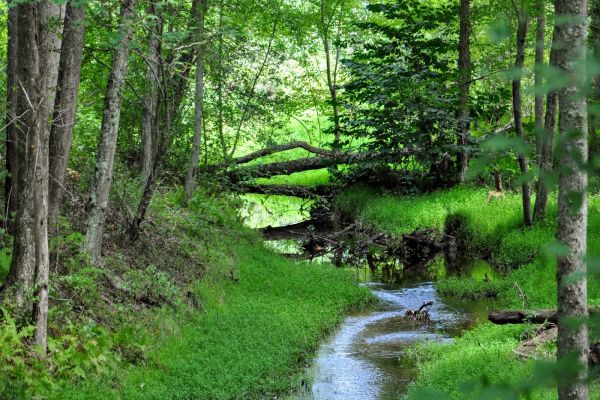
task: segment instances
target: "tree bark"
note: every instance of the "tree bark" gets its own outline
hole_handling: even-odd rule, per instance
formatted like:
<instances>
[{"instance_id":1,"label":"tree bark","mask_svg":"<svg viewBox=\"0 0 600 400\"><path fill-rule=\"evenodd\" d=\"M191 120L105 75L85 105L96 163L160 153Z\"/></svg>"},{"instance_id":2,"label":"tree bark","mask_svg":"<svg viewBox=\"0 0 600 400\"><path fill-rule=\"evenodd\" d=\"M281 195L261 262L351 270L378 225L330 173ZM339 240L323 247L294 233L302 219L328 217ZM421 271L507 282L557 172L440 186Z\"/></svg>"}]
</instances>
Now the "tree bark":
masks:
<instances>
[{"instance_id":1,"label":"tree bark","mask_svg":"<svg viewBox=\"0 0 600 400\"><path fill-rule=\"evenodd\" d=\"M183 70L169 76L162 68L161 77L162 93L166 94L159 104L156 126L162 130L162 135L158 138L150 175L146 181L140 202L135 215L130 224L129 231L129 236L132 241L139 239L139 228L145 217L155 191L162 161L168 150L173 134L172 127L178 120L180 106L185 94L195 52L195 46L192 46L179 54L178 64L183 65ZM194 1L190 11L190 18L188 22L188 33L196 30L197 24L196 19L198 2ZM192 40L197 36L191 35Z\"/></svg>"},{"instance_id":2,"label":"tree bark","mask_svg":"<svg viewBox=\"0 0 600 400\"><path fill-rule=\"evenodd\" d=\"M283 144L270 146L249 154L232 159L229 163L220 164L221 167L226 167L232 164L243 164L248 163L257 159L263 157L280 152L300 148L314 154L325 156L334 156L336 152L326 149L320 148L313 146L306 142L302 141L292 142Z\"/></svg>"},{"instance_id":3,"label":"tree bark","mask_svg":"<svg viewBox=\"0 0 600 400\"><path fill-rule=\"evenodd\" d=\"M534 107L535 119L536 145L536 164L541 165L542 156L544 144L544 97L542 92L543 88L544 51L545 43L545 0L537 0L536 6L537 10L536 23L536 36L535 59L535 75L534 79L535 89L535 103Z\"/></svg>"},{"instance_id":4,"label":"tree bark","mask_svg":"<svg viewBox=\"0 0 600 400\"><path fill-rule=\"evenodd\" d=\"M249 91L248 92L246 102L236 130L234 141L232 148L230 152L230 157L233 157L237 148L243 124L246 120L250 109L250 105L254 96L257 84L266 66L270 56L273 42L277 31L277 20L273 25L272 31L268 46L262 63L253 80Z\"/></svg>"},{"instance_id":5,"label":"tree bark","mask_svg":"<svg viewBox=\"0 0 600 400\"><path fill-rule=\"evenodd\" d=\"M334 149L338 148L341 135L341 130L339 112L339 107L337 95L337 55L335 66L332 65L330 43L330 39L329 34L333 15L326 17L325 1L321 0L320 7L321 31L321 38L323 43L323 47L325 55L327 84L330 94L332 106L334 125L334 134L335 136L333 145Z\"/></svg>"},{"instance_id":6,"label":"tree bark","mask_svg":"<svg viewBox=\"0 0 600 400\"><path fill-rule=\"evenodd\" d=\"M459 182L464 183L468 166L468 154L465 147L468 142L469 130L469 93L471 77L470 35L470 0L461 0L460 5L460 26L458 67L459 65L459 86L460 90L459 107L459 121L458 138L457 143L460 148L458 154L457 160L459 176Z\"/></svg>"},{"instance_id":7,"label":"tree bark","mask_svg":"<svg viewBox=\"0 0 600 400\"><path fill-rule=\"evenodd\" d=\"M488 316L489 321L495 324L521 324L526 323L541 324L545 322L558 323L558 314L556 309L548 309L544 310L534 310L530 311L524 310L516 310L492 312ZM600 313L600 309L597 308L589 311L595 314Z\"/></svg>"},{"instance_id":8,"label":"tree bark","mask_svg":"<svg viewBox=\"0 0 600 400\"><path fill-rule=\"evenodd\" d=\"M185 194L184 203L188 203L193 193L195 187L197 171L199 162L202 143L203 121L204 82L204 22L206 11L206 5L205 0L197 0L197 25L196 39L197 43L196 48L197 57L196 64L195 89L195 105L194 128L194 134L192 142L192 150L189 164L184 186Z\"/></svg>"},{"instance_id":9,"label":"tree bark","mask_svg":"<svg viewBox=\"0 0 600 400\"><path fill-rule=\"evenodd\" d=\"M86 249L90 254L94 263L99 263L101 255L102 240L105 216L105 211L108 205L109 196L112 179L114 159L116 147L123 91L128 64L131 27L135 10L135 0L122 0L120 15L120 40L114 50L111 70L104 105L104 111L94 177L87 206L88 213L87 218Z\"/></svg>"},{"instance_id":10,"label":"tree bark","mask_svg":"<svg viewBox=\"0 0 600 400\"><path fill-rule=\"evenodd\" d=\"M556 117L558 109L558 94L556 90L552 90L547 94L546 103L546 111L544 124L542 154L539 167L540 171L538 182L536 199L534 209L534 219L539 220L546 218L548 195L551 188L549 183L550 175L553 169L554 155L554 138L556 127ZM552 46L550 54L550 66L557 67L558 63L557 59L558 55L556 40L556 26L553 33Z\"/></svg>"},{"instance_id":11,"label":"tree bark","mask_svg":"<svg viewBox=\"0 0 600 400\"><path fill-rule=\"evenodd\" d=\"M288 161L276 162L265 164L258 164L232 170L226 173L227 177L234 183L256 178L267 178L276 175L288 174L330 167L345 164L350 164L366 162L377 159L382 156L378 153L337 152L330 155L324 156L300 158ZM416 154L418 151L414 149L402 149L397 152L397 157L403 157Z\"/></svg>"},{"instance_id":12,"label":"tree bark","mask_svg":"<svg viewBox=\"0 0 600 400\"><path fill-rule=\"evenodd\" d=\"M521 139L525 142L525 135L523 130L522 119L521 79L520 75L524 65L525 49L525 42L528 26L528 17L522 4L520 9L516 9L518 23L517 38L517 51L515 64L515 68L519 75L513 79L512 87L513 99L513 110L516 134ZM518 156L519 167L523 181L522 186L522 193L523 215L524 224L528 226L532 224L530 190L530 183L528 179L528 163L526 154L519 153Z\"/></svg>"},{"instance_id":13,"label":"tree bark","mask_svg":"<svg viewBox=\"0 0 600 400\"><path fill-rule=\"evenodd\" d=\"M85 22L86 6L77 2L69 1L66 8L63 43L61 50L56 98L50 135L49 196L49 227L55 227L59 215L63 197L66 173L71 146L76 114L85 29Z\"/></svg>"},{"instance_id":14,"label":"tree bark","mask_svg":"<svg viewBox=\"0 0 600 400\"><path fill-rule=\"evenodd\" d=\"M556 0L556 14L564 18L565 22L558 29L559 54L558 58L559 68L570 80L559 92L559 128L561 141L559 184L557 240L569 248L568 255L558 257L557 277L558 321L558 359L575 354L581 371L576 382L559 382L559 400L583 400L589 398L589 389L586 380L587 375L588 331L586 322L572 323L573 319L588 318L586 264L588 204L587 200L588 180L586 165L588 154L587 110L585 97L581 95L581 76L586 75L575 64L585 58L587 33L587 0Z\"/></svg>"},{"instance_id":15,"label":"tree bark","mask_svg":"<svg viewBox=\"0 0 600 400\"><path fill-rule=\"evenodd\" d=\"M7 231L11 234L15 235L14 222L14 217L17 211L18 175L17 134L16 126L18 94L19 89L17 77L18 71L18 18L17 7L12 7L8 9L7 31L8 33L7 56L7 99L6 122L6 169L8 174L5 180L5 218Z\"/></svg>"},{"instance_id":16,"label":"tree bark","mask_svg":"<svg viewBox=\"0 0 600 400\"><path fill-rule=\"evenodd\" d=\"M224 0L221 0L219 4L218 31L217 66L217 107L218 111L217 122L218 135L222 150L223 158L223 162L227 161L228 155L227 147L224 134L224 118L223 109L224 105L223 90L223 33Z\"/></svg>"},{"instance_id":17,"label":"tree bark","mask_svg":"<svg viewBox=\"0 0 600 400\"><path fill-rule=\"evenodd\" d=\"M159 127L155 126L157 118L158 106L160 94L160 79L161 69L160 64L162 48L163 22L161 16L157 12L157 5L155 0L152 0L149 7L149 14L157 18L149 28L148 43L148 53L146 59L146 80L148 84L147 90L144 96L144 106L142 116L142 132L141 130L142 153L141 184L143 188L150 174L155 151L155 141L158 140L158 131Z\"/></svg>"},{"instance_id":18,"label":"tree bark","mask_svg":"<svg viewBox=\"0 0 600 400\"><path fill-rule=\"evenodd\" d=\"M17 5L15 21L18 25L18 60L16 80L18 87L15 97L17 103L16 112L19 117L15 122L15 131L18 136L15 143L19 164L18 182L17 186L18 206L12 263L2 291L2 298L16 309L16 313L19 318L26 317L27 310L32 311L36 326L35 339L43 356L47 349L47 329L49 261L47 219L48 193L48 180L49 112L52 108L52 77L57 76L58 64L54 62L57 42L53 36L56 32L51 23L61 19L61 8L47 1L34 3L26 3Z\"/></svg>"}]
</instances>

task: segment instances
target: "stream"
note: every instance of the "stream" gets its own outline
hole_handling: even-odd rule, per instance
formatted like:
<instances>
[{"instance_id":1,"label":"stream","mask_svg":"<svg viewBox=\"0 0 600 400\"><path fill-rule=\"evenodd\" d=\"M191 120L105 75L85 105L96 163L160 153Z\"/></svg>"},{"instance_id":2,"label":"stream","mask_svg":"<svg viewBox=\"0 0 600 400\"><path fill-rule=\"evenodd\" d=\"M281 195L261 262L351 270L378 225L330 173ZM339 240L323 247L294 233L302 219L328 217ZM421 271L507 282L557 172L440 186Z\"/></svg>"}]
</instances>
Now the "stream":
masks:
<instances>
[{"instance_id":1,"label":"stream","mask_svg":"<svg viewBox=\"0 0 600 400\"><path fill-rule=\"evenodd\" d=\"M415 272L390 271L373 273L366 267L351 267L361 285L368 286L379 300L377 306L366 311L348 314L336 331L323 341L307 373L310 383L304 393L300 393L294 398L321 400L396 400L402 398L417 373L417 368L407 355L408 348L417 342L435 341L440 342L449 341L485 318L493 303L465 301L439 295L435 286L435 278L455 274L465 274L476 277L494 277L494 271L484 261L472 261L451 269L446 267L443 256L438 256L425 267ZM245 199L247 206L240 211L249 226L257 228L286 225L299 222L307 218L306 203L301 200L248 195ZM434 302L428 310L430 323L412 323L402 318L408 310L415 310L427 302ZM283 253L292 253L299 244L293 240L266 241L267 246ZM323 262L322 258L311 262Z\"/></svg>"}]
</instances>

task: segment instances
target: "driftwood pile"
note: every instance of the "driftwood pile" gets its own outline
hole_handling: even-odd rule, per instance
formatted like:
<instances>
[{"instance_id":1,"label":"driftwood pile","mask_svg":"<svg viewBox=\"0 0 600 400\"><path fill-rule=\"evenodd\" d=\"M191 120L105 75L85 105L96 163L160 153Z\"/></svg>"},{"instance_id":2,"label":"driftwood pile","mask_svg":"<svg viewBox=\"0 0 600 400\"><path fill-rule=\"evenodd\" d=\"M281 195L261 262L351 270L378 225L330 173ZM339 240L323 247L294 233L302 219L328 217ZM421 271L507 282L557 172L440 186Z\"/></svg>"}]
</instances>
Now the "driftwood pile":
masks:
<instances>
[{"instance_id":1,"label":"driftwood pile","mask_svg":"<svg viewBox=\"0 0 600 400\"><path fill-rule=\"evenodd\" d=\"M431 322L430 314L427 309L432 306L435 302L431 301L425 303L421 305L419 309L415 310L410 310L410 309L406 311L404 316L404 320L413 323L426 324Z\"/></svg>"}]
</instances>

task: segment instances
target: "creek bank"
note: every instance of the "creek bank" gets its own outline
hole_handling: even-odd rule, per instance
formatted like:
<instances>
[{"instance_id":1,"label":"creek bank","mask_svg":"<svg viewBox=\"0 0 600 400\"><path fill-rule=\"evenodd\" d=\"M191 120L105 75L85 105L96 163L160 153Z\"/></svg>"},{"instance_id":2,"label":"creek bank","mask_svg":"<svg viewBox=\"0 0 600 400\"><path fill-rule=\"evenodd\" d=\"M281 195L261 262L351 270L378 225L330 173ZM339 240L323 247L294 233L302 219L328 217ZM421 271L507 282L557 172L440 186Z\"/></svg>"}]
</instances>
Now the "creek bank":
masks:
<instances>
[{"instance_id":1,"label":"creek bank","mask_svg":"<svg viewBox=\"0 0 600 400\"><path fill-rule=\"evenodd\" d=\"M308 359L318 346L319 340L333 330L347 311L364 308L374 300L367 289L358 286L351 272L325 265L308 265L298 269L298 264L266 248L261 237L241 224L235 207L238 203L197 192L187 208L180 207L179 193L170 192L155 198L149 216L154 223L145 229L165 233L159 237L186 254L185 263L170 265L169 253L162 255L159 275L154 268L140 266L138 281L145 288L157 286L183 298L189 290L197 300L198 308L177 302L156 304L146 311L125 300L114 308L129 307L131 312L124 315L122 325L103 327L101 318L80 330L90 335L100 328L105 336L91 336L96 347L84 347L97 367L92 371L84 370L84 379L61 379L60 375L44 377L44 388L32 388L28 395L5 398L27 398L37 396L50 399L165 399L187 398L221 400L240 398L279 398L300 389ZM176 273L201 271L201 279L193 279L183 288L173 284L165 271ZM122 267L124 250L115 242L113 251L107 258L107 268L114 268L113 263ZM77 366L68 357L77 357L73 349L66 346L58 358L64 371ZM52 338L52 346L58 346L64 338ZM107 355L114 364L107 365L103 360ZM134 343L136 353L126 353ZM99 346L111 353L98 352ZM154 249L158 254L165 246ZM96 280L104 282L103 274Z\"/></svg>"},{"instance_id":2,"label":"creek bank","mask_svg":"<svg viewBox=\"0 0 600 400\"><path fill-rule=\"evenodd\" d=\"M455 276L440 280L437 285L440 292L474 300L490 296L497 297L497 309L547 309L556 307L555 258L544 251L545 245L554 242L556 209L556 199L550 198L548 220L530 228L522 228L520 195L507 193L504 198L488 202L485 189L460 187L419 196L401 197L382 193L367 187L353 187L340 194L336 202L338 209L361 224L396 237L423 227L430 227L455 236L460 254L485 256L499 272L498 277L482 276ZM515 355L514 350L532 328L531 324L498 326L484 322L451 343L417 345L414 352L418 367L417 377L408 394L413 399L423 389L436 398L477 399L483 381L498 388L517 388L525 386L536 367L535 360L523 360ZM589 255L600 256L600 215L590 213L588 243ZM592 275L588 281L589 303L593 306L600 304L600 281ZM556 399L556 393L545 385L532 391L532 399ZM590 203L592 208L600 207L600 199L592 196ZM551 346L545 357L552 360L554 351ZM592 390L592 398L600 398L600 390ZM471 382L471 390L465 391L465 382Z\"/></svg>"}]
</instances>

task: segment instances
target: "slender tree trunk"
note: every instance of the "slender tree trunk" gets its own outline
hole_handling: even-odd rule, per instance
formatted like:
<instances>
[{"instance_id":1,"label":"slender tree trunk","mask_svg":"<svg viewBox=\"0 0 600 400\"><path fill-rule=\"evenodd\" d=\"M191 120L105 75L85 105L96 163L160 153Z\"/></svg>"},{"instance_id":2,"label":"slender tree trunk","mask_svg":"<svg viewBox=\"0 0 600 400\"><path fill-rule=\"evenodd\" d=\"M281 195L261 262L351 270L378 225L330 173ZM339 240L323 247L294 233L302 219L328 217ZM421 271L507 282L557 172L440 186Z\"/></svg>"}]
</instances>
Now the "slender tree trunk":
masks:
<instances>
[{"instance_id":1,"label":"slender tree trunk","mask_svg":"<svg viewBox=\"0 0 600 400\"><path fill-rule=\"evenodd\" d=\"M100 262L105 214L108 203L112 179L114 159L116 147L123 91L128 64L131 27L135 10L135 0L122 0L120 15L120 29L121 38L114 51L112 65L104 105L104 111L94 177L87 206L88 213L87 218L86 248L95 263Z\"/></svg>"},{"instance_id":2,"label":"slender tree trunk","mask_svg":"<svg viewBox=\"0 0 600 400\"><path fill-rule=\"evenodd\" d=\"M159 104L156 126L160 128L163 133L158 138L154 157L150 174L146 181L141 199L135 216L130 223L129 232L130 239L134 241L138 239L140 225L144 220L157 185L157 180L162 161L170 145L173 133L172 128L178 119L180 106L186 91L189 75L192 68L192 63L195 55L194 46L179 54L178 64L183 66L183 70L169 76L161 69L161 83L162 87L161 92L168 95ZM194 1L190 13L190 18L188 24L188 31L192 31L196 29L197 25L196 19L198 2Z\"/></svg>"},{"instance_id":3,"label":"slender tree trunk","mask_svg":"<svg viewBox=\"0 0 600 400\"><path fill-rule=\"evenodd\" d=\"M585 97L580 95L581 76L585 75L576 65L577 61L585 59L587 31L587 0L556 0L556 15L565 17L565 23L558 28L559 55L558 59L559 67L570 79L568 83L559 93L559 128L561 140L557 239L569 248L569 255L558 257L557 279L558 287L558 359L574 354L581 372L575 382L559 382L559 400L587 400L589 396L589 388L585 380L587 373L588 331L586 321L574 324L572 319L588 318L586 266L584 259L586 255L588 204L587 200L588 178L585 166L588 154L587 131L587 110ZM580 134L574 135L574 131Z\"/></svg>"},{"instance_id":4,"label":"slender tree trunk","mask_svg":"<svg viewBox=\"0 0 600 400\"><path fill-rule=\"evenodd\" d=\"M197 57L196 64L195 87L195 101L194 134L192 144L192 149L188 171L185 182L185 203L188 203L194 191L197 171L200 155L202 143L203 121L204 82L204 50L205 46L203 45L204 37L204 22L206 11L206 4L204 0L198 0L197 11L198 14L197 19L198 26L196 38L197 44L196 49Z\"/></svg>"},{"instance_id":5,"label":"slender tree trunk","mask_svg":"<svg viewBox=\"0 0 600 400\"><path fill-rule=\"evenodd\" d=\"M224 124L223 107L224 107L223 92L223 24L224 2L221 0L219 8L218 37L217 62L217 102L218 114L217 125L218 133L223 155L223 161L226 161L228 157L227 147L225 142L224 131Z\"/></svg>"},{"instance_id":6,"label":"slender tree trunk","mask_svg":"<svg viewBox=\"0 0 600 400\"><path fill-rule=\"evenodd\" d=\"M162 48L163 22L161 16L157 14L156 1L153 0L150 5L149 14L157 17L154 25L149 28L148 49L148 54L146 58L146 80L148 83L148 88L144 97L144 105L142 117L142 160L141 183L143 188L150 174L155 151L155 147L158 134L158 128L155 124L157 117L157 111L159 99L160 75L160 63Z\"/></svg>"},{"instance_id":7,"label":"slender tree trunk","mask_svg":"<svg viewBox=\"0 0 600 400\"><path fill-rule=\"evenodd\" d=\"M458 61L459 67L460 90L459 107L459 128L457 144L461 147L458 153L457 159L458 163L459 181L463 184L468 167L468 154L465 147L468 142L469 132L469 94L471 75L470 38L470 0L461 0L460 7L460 25L459 48L459 57Z\"/></svg>"},{"instance_id":8,"label":"slender tree trunk","mask_svg":"<svg viewBox=\"0 0 600 400\"><path fill-rule=\"evenodd\" d=\"M57 90L50 136L49 193L49 226L54 227L57 222L64 193L65 178L71 146L77 108L77 103L84 39L86 6L77 2L69 1L66 7L63 44L61 50Z\"/></svg>"},{"instance_id":9,"label":"slender tree trunk","mask_svg":"<svg viewBox=\"0 0 600 400\"><path fill-rule=\"evenodd\" d=\"M542 155L544 143L544 97L542 92L543 86L544 55L545 39L545 0L537 0L536 7L538 13L536 17L536 36L535 59L535 104L534 108L535 118L536 146L536 163L541 164Z\"/></svg>"},{"instance_id":10,"label":"slender tree trunk","mask_svg":"<svg viewBox=\"0 0 600 400\"><path fill-rule=\"evenodd\" d=\"M523 130L522 119L521 79L520 74L524 65L525 49L525 42L528 26L528 17L523 6L520 9L516 10L518 22L517 41L517 51L515 67L518 71L519 75L513 79L512 87L513 97L513 110L516 134L520 139L525 140L525 135ZM528 163L526 154L520 153L518 159L521 175L523 179L522 189L523 216L525 225L532 225L530 184L527 177L528 173Z\"/></svg>"},{"instance_id":11,"label":"slender tree trunk","mask_svg":"<svg viewBox=\"0 0 600 400\"><path fill-rule=\"evenodd\" d=\"M14 219L17 209L18 177L17 132L16 128L17 108L17 97L19 89L17 81L18 65L18 20L17 7L10 7L8 12L7 79L7 102L6 125L6 168L8 175L5 180L5 218L7 231L11 234L15 235L14 224Z\"/></svg>"},{"instance_id":12,"label":"slender tree trunk","mask_svg":"<svg viewBox=\"0 0 600 400\"><path fill-rule=\"evenodd\" d=\"M321 37L325 54L327 83L331 99L334 123L334 148L338 148L341 135L341 130L339 112L339 107L337 95L337 61L335 68L332 64L329 33L332 18L327 19L325 8L325 1L323 0L321 2L320 16L321 20Z\"/></svg>"},{"instance_id":13,"label":"slender tree trunk","mask_svg":"<svg viewBox=\"0 0 600 400\"><path fill-rule=\"evenodd\" d=\"M544 126L543 139L542 154L539 167L540 173L534 210L534 216L536 220L540 220L546 217L548 194L551 188L549 183L550 175L553 169L554 155L554 136L556 128L556 118L558 106L558 94L556 90L552 90L547 94L546 103L546 110ZM550 65L554 67L558 67L558 53L556 41L557 29L555 25L553 34L552 47L550 54Z\"/></svg>"},{"instance_id":14,"label":"slender tree trunk","mask_svg":"<svg viewBox=\"0 0 600 400\"><path fill-rule=\"evenodd\" d=\"M266 66L270 56L273 43L277 29L277 20L273 25L272 33L269 42L265 56L261 65L259 69L254 77L252 84L248 93L245 105L243 109L242 115L238 124L233 145L231 150L229 154L230 158L234 156L239 140L241 132L242 127L247 118L250 109L250 105L254 96L256 87L261 76Z\"/></svg>"}]
</instances>

